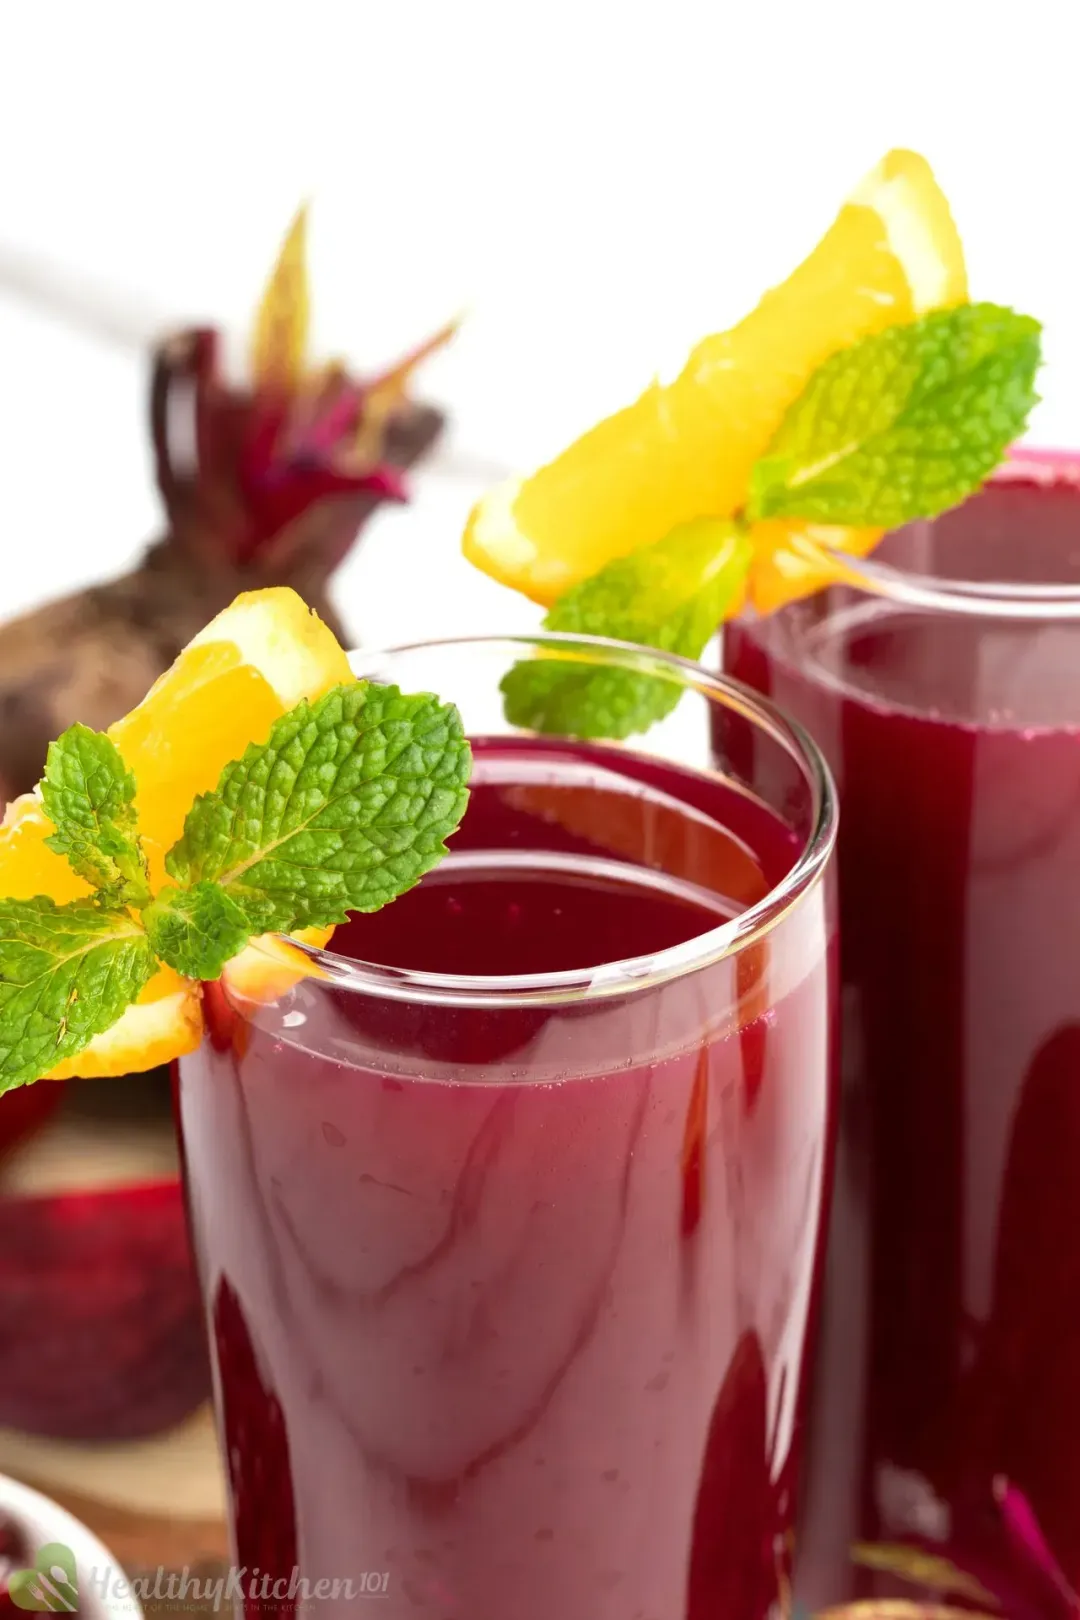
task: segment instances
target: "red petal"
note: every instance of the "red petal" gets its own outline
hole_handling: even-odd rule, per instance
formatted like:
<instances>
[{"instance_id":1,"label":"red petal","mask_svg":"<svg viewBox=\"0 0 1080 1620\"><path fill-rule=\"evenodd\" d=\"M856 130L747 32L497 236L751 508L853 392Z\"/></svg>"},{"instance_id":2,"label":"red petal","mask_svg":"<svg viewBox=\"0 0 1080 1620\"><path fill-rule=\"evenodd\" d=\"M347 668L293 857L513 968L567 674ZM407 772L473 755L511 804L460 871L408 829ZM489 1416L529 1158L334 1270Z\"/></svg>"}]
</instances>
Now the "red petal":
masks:
<instances>
[{"instance_id":1,"label":"red petal","mask_svg":"<svg viewBox=\"0 0 1080 1620\"><path fill-rule=\"evenodd\" d=\"M1023 1494L1002 1477L994 1480L994 1493L1010 1543L1025 1560L1049 1579L1067 1601L1067 1612L1074 1615L1080 1613L1080 1605L1042 1531L1031 1505Z\"/></svg>"}]
</instances>

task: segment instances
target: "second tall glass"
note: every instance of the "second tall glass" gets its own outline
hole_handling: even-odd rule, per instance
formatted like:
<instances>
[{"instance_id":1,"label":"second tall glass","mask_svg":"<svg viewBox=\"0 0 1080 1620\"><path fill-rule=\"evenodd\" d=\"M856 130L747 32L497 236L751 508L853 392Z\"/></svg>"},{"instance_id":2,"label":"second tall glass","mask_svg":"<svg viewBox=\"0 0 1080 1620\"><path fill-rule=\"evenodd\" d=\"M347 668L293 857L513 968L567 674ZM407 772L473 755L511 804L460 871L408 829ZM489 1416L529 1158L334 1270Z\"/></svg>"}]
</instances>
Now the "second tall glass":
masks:
<instances>
[{"instance_id":1,"label":"second tall glass","mask_svg":"<svg viewBox=\"0 0 1080 1620\"><path fill-rule=\"evenodd\" d=\"M975 1573L1011 1612L1058 1615L1053 1586L1080 1585L1080 752L1080 492L1075 461L1027 456L959 511L891 536L864 570L865 589L839 587L760 622L742 621L727 634L726 667L793 712L821 743L840 785L844 1092L823 1349L800 1593L812 1608L868 1589L850 1562L851 1543L874 1543L860 1558L916 1571L915 1548Z\"/></svg>"}]
</instances>

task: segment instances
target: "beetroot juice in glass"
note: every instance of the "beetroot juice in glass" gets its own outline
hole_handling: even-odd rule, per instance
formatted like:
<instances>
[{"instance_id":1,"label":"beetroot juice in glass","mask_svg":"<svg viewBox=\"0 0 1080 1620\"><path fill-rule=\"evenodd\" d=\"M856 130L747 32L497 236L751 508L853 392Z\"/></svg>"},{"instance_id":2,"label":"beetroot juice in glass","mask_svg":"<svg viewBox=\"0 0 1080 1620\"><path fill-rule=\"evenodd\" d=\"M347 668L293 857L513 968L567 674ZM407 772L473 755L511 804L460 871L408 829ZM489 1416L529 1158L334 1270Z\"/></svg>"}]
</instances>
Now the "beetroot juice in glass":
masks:
<instances>
[{"instance_id":1,"label":"beetroot juice in glass","mask_svg":"<svg viewBox=\"0 0 1080 1620\"><path fill-rule=\"evenodd\" d=\"M356 660L357 672L457 701L475 745L472 801L446 861L403 899L340 930L314 976L283 984L271 1003L214 988L210 1039L179 1067L179 1101L193 1231L211 1331L237 1563L271 1576L257 1612L294 1613L294 1569L329 1615L352 1615L365 1592L388 1620L761 1620L787 1596L804 1371L831 1159L832 797L817 750L773 709L691 666L609 644L546 639L546 654L686 688L677 715L631 747L516 735L503 723L498 680L532 642L445 643ZM754 738L755 770L743 779L708 768L710 716L722 710L732 737Z\"/></svg>"},{"instance_id":2,"label":"beetroot juice in glass","mask_svg":"<svg viewBox=\"0 0 1080 1620\"><path fill-rule=\"evenodd\" d=\"M796 716L818 740L836 775L843 810L839 865L843 948L843 1106L799 1593L811 1606L869 1589L850 1570L850 1541L920 1544L974 1570L995 1590L1022 1593L1038 1585L1036 1535L1011 1537L1001 1505L1005 1489L1041 1529L1044 1565L1080 1586L1080 464L1060 457L1024 456L957 512L889 536L866 569L870 590L837 588L762 621L729 628L726 667ZM1063 1612L1044 1589L1015 1612L1052 1618Z\"/></svg>"}]
</instances>

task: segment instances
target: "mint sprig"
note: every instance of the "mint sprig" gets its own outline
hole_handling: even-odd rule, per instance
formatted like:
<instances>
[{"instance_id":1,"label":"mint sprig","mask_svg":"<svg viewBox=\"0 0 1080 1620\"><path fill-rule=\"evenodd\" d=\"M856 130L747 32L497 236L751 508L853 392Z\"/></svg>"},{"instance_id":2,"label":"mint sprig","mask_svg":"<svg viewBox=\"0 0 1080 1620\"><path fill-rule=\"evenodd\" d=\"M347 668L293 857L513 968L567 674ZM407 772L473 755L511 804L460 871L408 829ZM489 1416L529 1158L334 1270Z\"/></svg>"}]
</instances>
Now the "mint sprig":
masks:
<instances>
[{"instance_id":1,"label":"mint sprig","mask_svg":"<svg viewBox=\"0 0 1080 1620\"><path fill-rule=\"evenodd\" d=\"M203 981L212 981L219 977L226 963L244 948L252 934L250 923L243 911L225 891L211 882L198 881L190 888L167 886L143 912L143 921L151 946L156 956L185 976Z\"/></svg>"},{"instance_id":2,"label":"mint sprig","mask_svg":"<svg viewBox=\"0 0 1080 1620\"><path fill-rule=\"evenodd\" d=\"M613 562L560 598L543 622L546 629L580 635L601 635L656 648L697 660L744 580L751 557L751 544L738 524L728 520L703 519L679 527L661 541ZM570 650L554 656L548 653L514 664L502 681L506 715L512 725L579 738L623 738L646 729L675 709L683 689L678 680L595 662Z\"/></svg>"},{"instance_id":3,"label":"mint sprig","mask_svg":"<svg viewBox=\"0 0 1080 1620\"><path fill-rule=\"evenodd\" d=\"M890 528L915 519L935 517L975 491L999 462L1006 448L1021 432L1037 399L1034 381L1040 358L1040 327L1035 320L994 304L981 303L935 312L910 325L890 327L825 361L786 415L765 457L753 468L748 508L750 519L779 517L831 524Z\"/></svg>"},{"instance_id":4,"label":"mint sprig","mask_svg":"<svg viewBox=\"0 0 1080 1620\"><path fill-rule=\"evenodd\" d=\"M630 640L697 659L731 605L748 566L741 552L732 555L723 574L702 567L709 533L745 533L746 525L768 518L825 525L886 528L937 515L976 492L1021 432L1035 403L1041 329L1035 320L994 304L975 303L933 313L865 338L823 362L788 411L768 450L751 472L746 507L730 522L704 517L609 565L559 598L544 620L545 628ZM508 721L534 731L619 740L646 729L676 706L677 684L609 668L581 669L564 660L533 658L514 665L502 682Z\"/></svg>"},{"instance_id":5,"label":"mint sprig","mask_svg":"<svg viewBox=\"0 0 1080 1620\"><path fill-rule=\"evenodd\" d=\"M275 722L267 739L224 768L215 791L197 798L165 863L172 881L152 896L135 810L136 783L109 737L75 725L53 744L40 791L44 809L57 830L47 840L95 890L94 896L60 906L47 897L0 901L0 1093L49 1073L117 1022L162 962L189 978L212 981L255 934L337 924L351 911L374 911L407 890L440 860L465 810L471 757L457 709L428 695L404 695L396 687L354 682L334 688L314 703L302 703Z\"/></svg>"},{"instance_id":6,"label":"mint sprig","mask_svg":"<svg viewBox=\"0 0 1080 1620\"><path fill-rule=\"evenodd\" d=\"M44 807L57 831L45 841L51 849L66 856L72 867L100 896L137 905L149 899L147 864L138 836L135 806L136 782L110 737L77 723L50 745L40 789Z\"/></svg>"},{"instance_id":7,"label":"mint sprig","mask_svg":"<svg viewBox=\"0 0 1080 1620\"><path fill-rule=\"evenodd\" d=\"M85 900L59 906L45 897L26 900L0 900L0 1092L38 1078L81 1051L97 1035L109 1028L136 998L155 970L154 956L142 927L129 913Z\"/></svg>"},{"instance_id":8,"label":"mint sprig","mask_svg":"<svg viewBox=\"0 0 1080 1620\"><path fill-rule=\"evenodd\" d=\"M267 740L224 769L216 792L198 798L187 816L183 836L166 858L167 871L181 884L214 883L236 903L255 933L341 923L349 911L374 912L411 886L445 854L445 838L458 824L465 808L469 753L457 712L428 695L404 695L396 687L357 683L334 689L313 704L302 703L275 723Z\"/></svg>"}]
</instances>

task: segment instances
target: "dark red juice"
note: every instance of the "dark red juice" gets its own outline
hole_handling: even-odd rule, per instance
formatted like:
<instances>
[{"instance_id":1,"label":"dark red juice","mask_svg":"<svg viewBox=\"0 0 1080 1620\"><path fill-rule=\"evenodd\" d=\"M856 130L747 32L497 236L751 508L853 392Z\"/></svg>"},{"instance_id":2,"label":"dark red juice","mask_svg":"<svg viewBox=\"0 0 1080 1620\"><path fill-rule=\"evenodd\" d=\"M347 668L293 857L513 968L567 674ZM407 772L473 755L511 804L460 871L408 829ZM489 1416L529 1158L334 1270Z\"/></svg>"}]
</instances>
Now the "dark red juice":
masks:
<instances>
[{"instance_id":1,"label":"dark red juice","mask_svg":"<svg viewBox=\"0 0 1080 1620\"><path fill-rule=\"evenodd\" d=\"M214 1042L181 1066L180 1103L193 1227L211 1322L239 1562L280 1582L276 1613L293 1613L288 1578L329 1582L319 1613L354 1614L359 1593L377 1591L384 1620L765 1620L787 1589L805 1346L813 1299L829 1145L829 903L820 882L791 907L765 939L703 966L693 941L766 895L801 851L793 831L760 803L714 778L612 749L509 741L477 744L472 802L447 862L401 901L338 932L334 949L361 960L424 974L533 975L597 967L592 995L521 1003L441 999L400 982L393 994L304 980L269 1007L217 994ZM630 987L601 965L682 945L699 965Z\"/></svg>"},{"instance_id":2,"label":"dark red juice","mask_svg":"<svg viewBox=\"0 0 1080 1620\"><path fill-rule=\"evenodd\" d=\"M1024 1497L1067 1580L1080 1585L1080 635L1080 621L1048 613L941 612L843 590L729 631L727 669L771 696L811 730L839 780L843 1012L843 1119L799 1592L811 1607L865 1590L847 1560L850 1541L913 1542L975 1569L994 1592L1029 1593L1007 1610L1019 1616L1059 1616L1060 1595L1029 1596L1039 1556L1010 1533L1000 1503L1006 1484ZM1080 582L1080 494L1064 470L1047 463L1039 481L1013 475L945 519L889 537L880 555L906 568L955 579Z\"/></svg>"}]
</instances>

